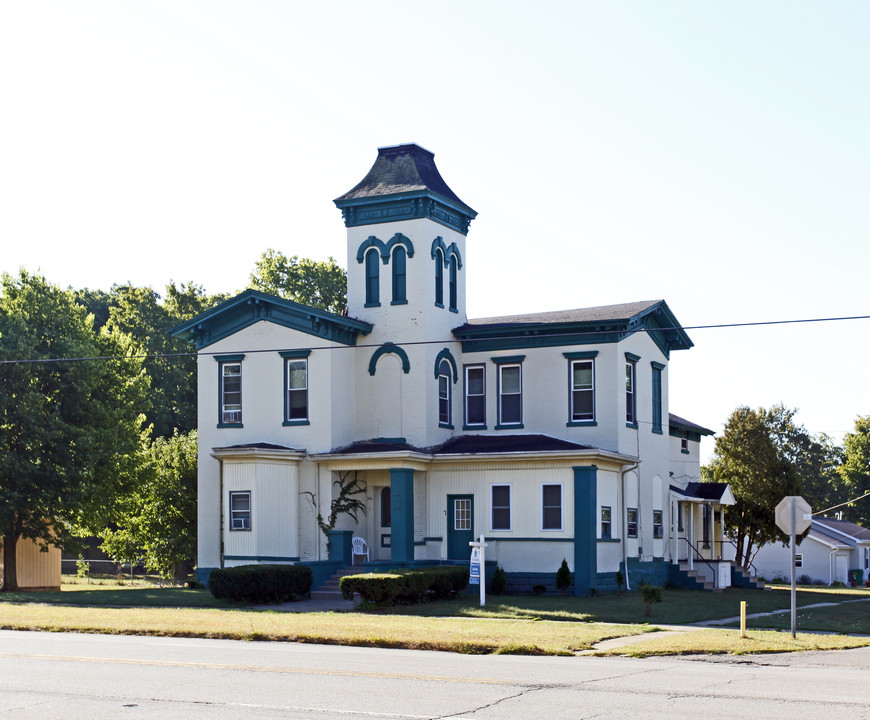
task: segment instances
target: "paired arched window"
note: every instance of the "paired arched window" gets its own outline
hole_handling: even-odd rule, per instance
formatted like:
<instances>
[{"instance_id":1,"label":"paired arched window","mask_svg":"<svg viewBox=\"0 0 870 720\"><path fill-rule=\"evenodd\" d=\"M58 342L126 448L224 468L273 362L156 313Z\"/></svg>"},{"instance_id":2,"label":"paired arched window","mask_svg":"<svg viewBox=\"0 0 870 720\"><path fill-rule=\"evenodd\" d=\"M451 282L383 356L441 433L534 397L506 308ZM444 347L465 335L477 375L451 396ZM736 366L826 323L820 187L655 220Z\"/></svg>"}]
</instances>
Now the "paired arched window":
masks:
<instances>
[{"instance_id":1,"label":"paired arched window","mask_svg":"<svg viewBox=\"0 0 870 720\"><path fill-rule=\"evenodd\" d=\"M379 287L380 283L379 270L379 253L376 248L371 248L366 252L365 257L366 296L365 305L366 307L379 305Z\"/></svg>"}]
</instances>

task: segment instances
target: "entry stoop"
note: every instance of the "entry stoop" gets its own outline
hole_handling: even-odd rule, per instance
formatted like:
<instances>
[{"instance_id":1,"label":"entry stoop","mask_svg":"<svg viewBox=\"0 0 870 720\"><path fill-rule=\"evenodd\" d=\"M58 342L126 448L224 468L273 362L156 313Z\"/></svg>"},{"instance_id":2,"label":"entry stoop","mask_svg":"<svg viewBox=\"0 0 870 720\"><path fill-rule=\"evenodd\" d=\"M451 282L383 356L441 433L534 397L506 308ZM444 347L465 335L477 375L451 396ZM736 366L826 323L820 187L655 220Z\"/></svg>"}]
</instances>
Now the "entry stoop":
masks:
<instances>
[{"instance_id":1,"label":"entry stoop","mask_svg":"<svg viewBox=\"0 0 870 720\"><path fill-rule=\"evenodd\" d=\"M760 581L750 573L732 561L732 586L757 589L769 589L765 583Z\"/></svg>"},{"instance_id":2,"label":"entry stoop","mask_svg":"<svg viewBox=\"0 0 870 720\"><path fill-rule=\"evenodd\" d=\"M355 567L351 566L346 566L334 574L322 585L315 590L312 590L310 594L311 599L318 599L329 600L342 599L342 594L340 588L340 579L346 576L360 574L366 571L360 566Z\"/></svg>"},{"instance_id":3,"label":"entry stoop","mask_svg":"<svg viewBox=\"0 0 870 720\"><path fill-rule=\"evenodd\" d=\"M705 579L703 575L696 570L690 569L687 562L680 562L678 566L678 573L683 581L681 585L690 589L702 589L717 592L721 592L721 588L716 588L713 582Z\"/></svg>"}]
</instances>

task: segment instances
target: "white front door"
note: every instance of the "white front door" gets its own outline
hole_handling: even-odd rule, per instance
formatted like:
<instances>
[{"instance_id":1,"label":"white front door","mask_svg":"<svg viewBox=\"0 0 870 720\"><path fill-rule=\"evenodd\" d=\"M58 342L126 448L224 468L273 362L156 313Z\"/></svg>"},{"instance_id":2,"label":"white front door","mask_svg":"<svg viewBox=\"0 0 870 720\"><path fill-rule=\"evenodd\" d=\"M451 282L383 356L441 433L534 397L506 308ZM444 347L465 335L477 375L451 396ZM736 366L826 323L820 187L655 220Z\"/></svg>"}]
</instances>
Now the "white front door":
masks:
<instances>
[{"instance_id":1,"label":"white front door","mask_svg":"<svg viewBox=\"0 0 870 720\"><path fill-rule=\"evenodd\" d=\"M839 553L835 555L835 565L834 582L838 581L848 585L848 559L847 554Z\"/></svg>"}]
</instances>

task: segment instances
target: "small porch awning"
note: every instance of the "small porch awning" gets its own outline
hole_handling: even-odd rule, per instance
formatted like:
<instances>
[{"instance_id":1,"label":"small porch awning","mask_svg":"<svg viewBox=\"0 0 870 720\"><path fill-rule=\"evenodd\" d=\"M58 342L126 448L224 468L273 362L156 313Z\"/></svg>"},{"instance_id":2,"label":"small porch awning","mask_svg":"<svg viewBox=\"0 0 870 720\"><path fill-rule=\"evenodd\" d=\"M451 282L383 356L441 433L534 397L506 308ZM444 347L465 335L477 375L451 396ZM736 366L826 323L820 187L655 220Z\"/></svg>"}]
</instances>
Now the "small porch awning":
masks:
<instances>
[{"instance_id":1,"label":"small porch awning","mask_svg":"<svg viewBox=\"0 0 870 720\"><path fill-rule=\"evenodd\" d=\"M721 505L733 505L737 503L728 483L689 482L685 488L680 488L671 484L670 490L679 500L697 503L711 503Z\"/></svg>"}]
</instances>

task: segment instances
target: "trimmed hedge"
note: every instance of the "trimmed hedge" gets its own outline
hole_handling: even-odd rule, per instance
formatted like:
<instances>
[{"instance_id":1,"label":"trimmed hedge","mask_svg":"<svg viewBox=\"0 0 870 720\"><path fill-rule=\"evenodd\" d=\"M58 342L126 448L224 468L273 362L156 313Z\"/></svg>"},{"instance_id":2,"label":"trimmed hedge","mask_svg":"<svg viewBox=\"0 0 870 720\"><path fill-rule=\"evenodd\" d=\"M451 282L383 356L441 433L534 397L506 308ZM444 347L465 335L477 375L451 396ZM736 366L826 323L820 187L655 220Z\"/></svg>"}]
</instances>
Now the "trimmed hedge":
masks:
<instances>
[{"instance_id":1,"label":"trimmed hedge","mask_svg":"<svg viewBox=\"0 0 870 720\"><path fill-rule=\"evenodd\" d=\"M431 568L402 570L386 573L372 573L342 577L340 583L343 598L352 599L356 593L365 602L383 606L419 603L430 599L447 599L453 597L468 585L469 571L468 566L444 566Z\"/></svg>"},{"instance_id":2,"label":"trimmed hedge","mask_svg":"<svg viewBox=\"0 0 870 720\"><path fill-rule=\"evenodd\" d=\"M309 595L312 584L312 572L309 567L301 565L245 565L212 570L209 577L209 589L215 598L262 603L278 603Z\"/></svg>"}]
</instances>

